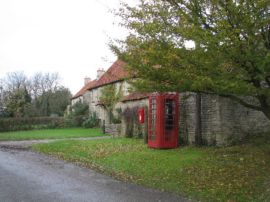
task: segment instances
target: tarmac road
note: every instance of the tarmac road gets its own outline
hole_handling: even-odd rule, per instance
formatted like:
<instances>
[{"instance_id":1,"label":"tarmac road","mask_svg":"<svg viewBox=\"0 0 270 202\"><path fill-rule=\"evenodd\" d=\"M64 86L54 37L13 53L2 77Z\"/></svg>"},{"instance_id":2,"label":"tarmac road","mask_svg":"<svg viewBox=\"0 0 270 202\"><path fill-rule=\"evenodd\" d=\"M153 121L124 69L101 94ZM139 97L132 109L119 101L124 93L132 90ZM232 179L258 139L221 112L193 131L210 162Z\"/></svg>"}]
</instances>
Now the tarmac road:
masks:
<instances>
[{"instance_id":1,"label":"tarmac road","mask_svg":"<svg viewBox=\"0 0 270 202\"><path fill-rule=\"evenodd\" d=\"M47 156L33 152L27 149L9 149L0 147L0 202L7 202L76 202L87 201L104 202L108 201L123 202L137 202L165 201L171 202L176 201L180 202L189 201L181 197L132 184L121 182L86 168L81 167Z\"/></svg>"}]
</instances>

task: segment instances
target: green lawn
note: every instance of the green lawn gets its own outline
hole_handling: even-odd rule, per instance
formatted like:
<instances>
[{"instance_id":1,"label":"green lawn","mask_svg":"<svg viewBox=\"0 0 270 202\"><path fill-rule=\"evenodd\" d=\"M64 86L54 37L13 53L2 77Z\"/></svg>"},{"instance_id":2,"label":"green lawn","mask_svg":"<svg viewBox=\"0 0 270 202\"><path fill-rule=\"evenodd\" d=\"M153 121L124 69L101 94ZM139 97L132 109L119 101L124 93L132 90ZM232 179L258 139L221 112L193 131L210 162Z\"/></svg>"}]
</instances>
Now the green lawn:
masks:
<instances>
[{"instance_id":1,"label":"green lawn","mask_svg":"<svg viewBox=\"0 0 270 202\"><path fill-rule=\"evenodd\" d=\"M257 143L256 145L249 143L239 146L224 148L203 148L187 147L171 150L158 150L150 149L140 140L119 138L121 139L109 139L86 141L59 141L47 144L34 145L32 149L69 161L91 168L125 181L130 181L150 187L171 192L180 193L192 198L204 201L270 201L270 143Z\"/></svg>"},{"instance_id":2,"label":"green lawn","mask_svg":"<svg viewBox=\"0 0 270 202\"><path fill-rule=\"evenodd\" d=\"M101 131L100 129L95 129L75 128L65 128L63 129L51 129L35 130L25 131L5 132L0 132L0 141L11 140L29 140L48 139L54 139L69 138L90 137L100 136L104 136Z\"/></svg>"}]
</instances>

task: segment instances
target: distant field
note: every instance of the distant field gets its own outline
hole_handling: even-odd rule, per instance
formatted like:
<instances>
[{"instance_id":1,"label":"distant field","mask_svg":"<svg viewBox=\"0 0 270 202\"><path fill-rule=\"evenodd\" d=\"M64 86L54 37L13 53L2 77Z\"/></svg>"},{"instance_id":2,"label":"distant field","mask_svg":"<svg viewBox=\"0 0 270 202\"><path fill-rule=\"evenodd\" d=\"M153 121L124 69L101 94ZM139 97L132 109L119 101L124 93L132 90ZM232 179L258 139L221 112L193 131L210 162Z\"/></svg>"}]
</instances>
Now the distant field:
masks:
<instances>
[{"instance_id":1,"label":"distant field","mask_svg":"<svg viewBox=\"0 0 270 202\"><path fill-rule=\"evenodd\" d=\"M70 140L53 142L54 143L34 145L32 149L69 161L91 168L125 181L130 181L150 187L171 192L179 193L200 201L217 201L232 202L261 201L270 201L270 145L269 138L265 141L255 141L238 146L224 148L206 147L197 148L195 147L181 147L171 150L162 150L150 149L141 140L131 139L117 138L115 139L108 139L85 141Z\"/></svg>"},{"instance_id":2,"label":"distant field","mask_svg":"<svg viewBox=\"0 0 270 202\"><path fill-rule=\"evenodd\" d=\"M29 140L48 139L55 139L70 138L89 137L104 136L104 134L102 134L101 130L97 128L93 129L77 128L65 128L63 129L49 129L35 130L25 131L5 132L1 132L0 135L0 141L11 140Z\"/></svg>"}]
</instances>

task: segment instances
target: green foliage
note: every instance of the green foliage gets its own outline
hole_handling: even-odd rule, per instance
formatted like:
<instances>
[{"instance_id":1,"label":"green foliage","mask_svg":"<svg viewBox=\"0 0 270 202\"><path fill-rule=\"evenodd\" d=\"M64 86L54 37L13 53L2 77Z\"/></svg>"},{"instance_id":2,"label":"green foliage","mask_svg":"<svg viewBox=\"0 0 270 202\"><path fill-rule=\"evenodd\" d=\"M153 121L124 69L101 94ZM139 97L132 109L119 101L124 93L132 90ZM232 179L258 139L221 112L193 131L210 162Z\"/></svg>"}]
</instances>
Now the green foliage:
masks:
<instances>
[{"instance_id":1,"label":"green foliage","mask_svg":"<svg viewBox=\"0 0 270 202\"><path fill-rule=\"evenodd\" d=\"M62 88L58 89L54 92L49 95L48 96L48 103L49 107L48 112L51 114L56 114L60 116L63 116L66 109L70 102L71 94L69 90L70 89L65 88Z\"/></svg>"},{"instance_id":2,"label":"green foliage","mask_svg":"<svg viewBox=\"0 0 270 202\"><path fill-rule=\"evenodd\" d=\"M23 116L26 109L30 104L31 102L31 98L26 88L20 88L10 92L10 93L6 99L6 109L12 116L19 117Z\"/></svg>"},{"instance_id":3,"label":"green foliage","mask_svg":"<svg viewBox=\"0 0 270 202\"><path fill-rule=\"evenodd\" d=\"M106 109L110 119L110 122L114 123L118 123L121 122L119 118L115 117L114 112L113 113L115 105L119 102L122 97L123 97L122 84L120 86L118 90L116 84L111 84L102 88L102 90L100 100L101 103L105 108Z\"/></svg>"},{"instance_id":4,"label":"green foliage","mask_svg":"<svg viewBox=\"0 0 270 202\"><path fill-rule=\"evenodd\" d=\"M85 115L79 115L77 116L69 115L64 118L65 120L65 126L68 127L81 127L83 123L87 116Z\"/></svg>"},{"instance_id":5,"label":"green foliage","mask_svg":"<svg viewBox=\"0 0 270 202\"><path fill-rule=\"evenodd\" d=\"M116 108L115 111L115 115L113 112L109 112L109 116L112 123L115 124L120 124L121 122L122 109L120 108Z\"/></svg>"},{"instance_id":6,"label":"green foliage","mask_svg":"<svg viewBox=\"0 0 270 202\"><path fill-rule=\"evenodd\" d=\"M112 139L88 141L62 141L34 146L35 150L58 157L65 160L72 161L108 174L125 181L130 181L150 187L186 195L190 198L198 199L198 201L237 201L241 202L250 201L269 201L270 196L269 183L270 161L269 157L270 145L263 142L261 145L248 143L244 145L225 148L206 148L184 147L172 150L157 150L149 148L138 139Z\"/></svg>"},{"instance_id":7,"label":"green foliage","mask_svg":"<svg viewBox=\"0 0 270 202\"><path fill-rule=\"evenodd\" d=\"M102 88L100 99L101 104L105 107L109 116L111 124L112 123L119 123L121 122L120 118L115 116L114 113L114 108L115 106L121 99L123 97L122 84L120 86L118 90L115 83L110 85L108 85Z\"/></svg>"},{"instance_id":8,"label":"green foliage","mask_svg":"<svg viewBox=\"0 0 270 202\"><path fill-rule=\"evenodd\" d=\"M88 104L80 102L78 102L73 105L72 104L70 111L71 109L70 114L65 117L65 122L68 127L80 127L82 126L84 121L88 118L89 111L89 107Z\"/></svg>"},{"instance_id":9,"label":"green foliage","mask_svg":"<svg viewBox=\"0 0 270 202\"><path fill-rule=\"evenodd\" d=\"M67 88L63 88L59 89L53 94L51 102L51 113L54 114L58 114L59 116L63 116L67 107L70 103L71 93L69 89Z\"/></svg>"},{"instance_id":10,"label":"green foliage","mask_svg":"<svg viewBox=\"0 0 270 202\"><path fill-rule=\"evenodd\" d=\"M117 117L115 117L114 112L114 108L115 106L121 99L123 97L122 84L120 86L118 90L116 84L110 84L112 85L108 85L102 88L100 99L101 104L105 107L109 116L111 124L112 123L118 123L122 121Z\"/></svg>"},{"instance_id":11,"label":"green foliage","mask_svg":"<svg viewBox=\"0 0 270 202\"><path fill-rule=\"evenodd\" d=\"M60 88L54 91L48 91L41 94L35 101L30 109L30 113L32 116L36 116L37 113L41 116L48 116L52 114L56 114L60 116L63 116L66 109L70 102L71 93L70 93L69 89L65 88ZM31 114L32 111L33 114Z\"/></svg>"},{"instance_id":12,"label":"green foliage","mask_svg":"<svg viewBox=\"0 0 270 202\"><path fill-rule=\"evenodd\" d=\"M71 113L73 116L88 115L89 111L89 107L88 104L80 102L75 103L74 105L72 105L71 109Z\"/></svg>"},{"instance_id":13,"label":"green foliage","mask_svg":"<svg viewBox=\"0 0 270 202\"><path fill-rule=\"evenodd\" d=\"M110 85L108 85L102 88L101 94L100 101L105 107L106 108L109 110L111 110L116 103L118 99L117 96L116 89L116 85L114 84Z\"/></svg>"},{"instance_id":14,"label":"green foliage","mask_svg":"<svg viewBox=\"0 0 270 202\"><path fill-rule=\"evenodd\" d=\"M7 118L11 116L11 115L5 108L1 108L0 106L0 118Z\"/></svg>"},{"instance_id":15,"label":"green foliage","mask_svg":"<svg viewBox=\"0 0 270 202\"><path fill-rule=\"evenodd\" d=\"M70 101L71 95L70 91L62 86L59 85L59 75L56 73L46 73L44 74L40 73L36 73L33 77L29 78L22 72L13 72L7 73L6 79L1 80L0 92L1 96L0 101L1 108L5 108L9 113L13 117L37 117L54 115L63 116L64 112Z\"/></svg>"},{"instance_id":16,"label":"green foliage","mask_svg":"<svg viewBox=\"0 0 270 202\"><path fill-rule=\"evenodd\" d=\"M71 138L90 137L103 136L105 135L101 133L100 129L95 128L95 129L74 128L64 128L60 129L46 129L36 130L26 131L6 132L1 132L0 135L0 140L6 141L7 140L29 140L48 139L54 139Z\"/></svg>"},{"instance_id":17,"label":"green foliage","mask_svg":"<svg viewBox=\"0 0 270 202\"><path fill-rule=\"evenodd\" d=\"M93 113L91 113L89 117L85 120L84 121L82 124L83 127L86 128L91 128L98 127L99 125L99 120L95 112Z\"/></svg>"},{"instance_id":18,"label":"green foliage","mask_svg":"<svg viewBox=\"0 0 270 202\"><path fill-rule=\"evenodd\" d=\"M138 78L135 82L136 88L141 91L189 91L216 94L233 99L245 106L261 111L270 119L270 29L269 25L270 17L270 0L217 1L213 0L192 0L188 1L162 0L140 0L139 6L131 7L126 4L119 10L118 15L123 19L123 25L130 30L130 35L123 41L112 47L119 57L128 63L130 70L136 73ZM247 96L253 97L252 102L242 98ZM187 48L188 43L194 45Z\"/></svg>"},{"instance_id":19,"label":"green foliage","mask_svg":"<svg viewBox=\"0 0 270 202\"><path fill-rule=\"evenodd\" d=\"M60 128L65 126L65 123L63 118L61 117L37 117L31 118L22 117L18 118L0 118L0 132L9 131L28 130L36 129L49 128Z\"/></svg>"}]
</instances>

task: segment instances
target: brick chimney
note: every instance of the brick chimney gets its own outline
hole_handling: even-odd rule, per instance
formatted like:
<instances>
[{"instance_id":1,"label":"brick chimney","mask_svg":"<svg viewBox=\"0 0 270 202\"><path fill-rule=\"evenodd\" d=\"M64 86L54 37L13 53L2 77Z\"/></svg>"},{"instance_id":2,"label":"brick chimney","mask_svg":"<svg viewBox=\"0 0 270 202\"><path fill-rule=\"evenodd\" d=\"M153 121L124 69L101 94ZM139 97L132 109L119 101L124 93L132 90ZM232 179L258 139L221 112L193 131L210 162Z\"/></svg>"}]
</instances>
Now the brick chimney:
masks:
<instances>
[{"instance_id":1,"label":"brick chimney","mask_svg":"<svg viewBox=\"0 0 270 202\"><path fill-rule=\"evenodd\" d=\"M84 85L88 84L91 80L91 78L89 77L85 77L84 80Z\"/></svg>"},{"instance_id":2,"label":"brick chimney","mask_svg":"<svg viewBox=\"0 0 270 202\"><path fill-rule=\"evenodd\" d=\"M97 71L97 79L99 79L105 72L106 71L102 68L99 68Z\"/></svg>"}]
</instances>

